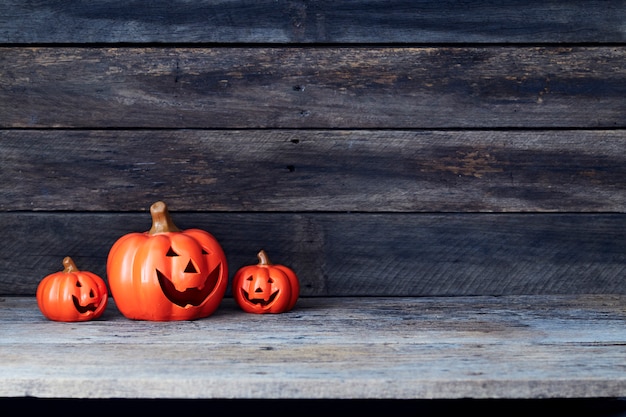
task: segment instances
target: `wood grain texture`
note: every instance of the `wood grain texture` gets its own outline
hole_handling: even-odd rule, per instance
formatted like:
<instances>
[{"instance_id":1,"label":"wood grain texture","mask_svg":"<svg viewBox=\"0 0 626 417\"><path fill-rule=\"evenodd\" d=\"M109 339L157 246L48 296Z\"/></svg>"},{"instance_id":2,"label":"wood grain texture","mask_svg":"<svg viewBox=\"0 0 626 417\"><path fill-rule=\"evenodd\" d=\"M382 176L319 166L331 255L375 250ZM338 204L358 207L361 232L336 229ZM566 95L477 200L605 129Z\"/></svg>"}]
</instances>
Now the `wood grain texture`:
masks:
<instances>
[{"instance_id":1,"label":"wood grain texture","mask_svg":"<svg viewBox=\"0 0 626 417\"><path fill-rule=\"evenodd\" d=\"M41 48L0 48L0 78L4 81L0 92L0 126L16 128L117 128L474 128L622 128L626 126L626 86L625 47L494 47L465 47L383 48L299 47L169 48L91 48L69 47Z\"/></svg>"},{"instance_id":2,"label":"wood grain texture","mask_svg":"<svg viewBox=\"0 0 626 417\"><path fill-rule=\"evenodd\" d=\"M0 400L43 398L135 399L252 400L450 400L626 398L626 99L626 1L548 1L277 0L33 1L5 0L0 8L0 307ZM293 311L278 315L249 315L237 308L229 292L215 316L192 322L151 323L126 320L111 303L101 320L84 323L50 323L38 311L34 294L42 277L62 269L62 258L71 255L79 267L105 277L106 258L111 245L124 234L150 229L149 205L158 200L166 201L179 228L201 228L214 234L226 252L231 278L239 267L256 263L257 251L265 249L273 261L294 268L301 282L301 298Z\"/></svg>"},{"instance_id":3,"label":"wood grain texture","mask_svg":"<svg viewBox=\"0 0 626 417\"><path fill-rule=\"evenodd\" d=\"M590 42L623 42L626 38L623 22L626 7L622 1L571 1L565 2L525 1L522 8L517 0L460 2L435 0L412 1L408 0L375 1L239 0L153 1L141 3L118 0L99 1L95 4L88 0L26 2L19 0L5 0L0 15L0 42L11 43L173 43L450 43L472 42L477 43L519 42L523 43Z\"/></svg>"},{"instance_id":4,"label":"wood grain texture","mask_svg":"<svg viewBox=\"0 0 626 417\"><path fill-rule=\"evenodd\" d=\"M626 214L459 214L277 213L200 213L176 212L172 203L172 216L179 229L201 228L215 235L227 255L230 277L239 267L257 263L256 253L264 248L273 261L289 266L299 275L303 296L440 296L544 294L626 293ZM0 228L3 232L0 279L0 295L34 295L39 282L45 275L61 270L62 257L71 256L80 269L89 270L105 278L106 257L113 243L125 233L149 231L151 221L148 213L0 213Z\"/></svg>"},{"instance_id":5,"label":"wood grain texture","mask_svg":"<svg viewBox=\"0 0 626 417\"><path fill-rule=\"evenodd\" d=\"M0 211L36 210L103 211L143 211L158 199L167 199L180 211L264 212L268 211L379 212L556 212L626 212L626 131L401 131L269 130L217 131L184 130L162 131L124 130L120 131L84 130L0 130Z\"/></svg>"},{"instance_id":6,"label":"wood grain texture","mask_svg":"<svg viewBox=\"0 0 626 417\"><path fill-rule=\"evenodd\" d=\"M361 298L301 298L293 311L276 315L256 315L244 313L227 299L213 316L192 322L146 322L126 320L111 303L101 320L81 323L52 323L42 316L33 297L0 299L0 397L114 398L296 398L407 399L500 398L606 398L623 396L626 391L626 326L626 297L614 295L580 296L543 296L527 297Z\"/></svg>"}]
</instances>

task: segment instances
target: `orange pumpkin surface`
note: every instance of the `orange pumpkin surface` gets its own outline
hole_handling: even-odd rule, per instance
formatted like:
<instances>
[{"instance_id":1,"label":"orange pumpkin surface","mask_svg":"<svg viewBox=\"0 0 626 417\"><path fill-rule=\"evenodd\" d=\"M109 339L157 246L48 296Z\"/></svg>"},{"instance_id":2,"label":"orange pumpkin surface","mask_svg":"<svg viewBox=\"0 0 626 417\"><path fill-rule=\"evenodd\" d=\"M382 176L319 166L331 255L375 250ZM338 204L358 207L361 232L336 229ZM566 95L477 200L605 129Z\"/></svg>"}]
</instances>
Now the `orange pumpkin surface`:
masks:
<instances>
[{"instance_id":1,"label":"orange pumpkin surface","mask_svg":"<svg viewBox=\"0 0 626 417\"><path fill-rule=\"evenodd\" d=\"M110 250L107 260L107 275L112 295L118 308L124 316L130 319L158 321L191 320L207 317L217 309L227 289L228 274L226 257L220 245L214 236L204 230L196 229L179 230L174 224L165 203L158 201L151 206L152 226L148 232L129 233L116 241Z\"/></svg>"},{"instance_id":2,"label":"orange pumpkin surface","mask_svg":"<svg viewBox=\"0 0 626 417\"><path fill-rule=\"evenodd\" d=\"M261 250L257 255L260 262L256 265L251 265L240 268L234 276L232 285L233 297L239 306L248 313L281 313L291 310L295 305L299 296L300 287L298 279L294 271L284 265L272 264L269 260L265 251Z\"/></svg>"},{"instance_id":3,"label":"orange pumpkin surface","mask_svg":"<svg viewBox=\"0 0 626 417\"><path fill-rule=\"evenodd\" d=\"M92 320L101 316L105 310L108 302L108 291L104 279L91 272L78 270L73 260L66 256L63 260L64 271L53 273L43 278L37 288L36 297L39 308L45 317L53 321L75 322Z\"/></svg>"}]
</instances>

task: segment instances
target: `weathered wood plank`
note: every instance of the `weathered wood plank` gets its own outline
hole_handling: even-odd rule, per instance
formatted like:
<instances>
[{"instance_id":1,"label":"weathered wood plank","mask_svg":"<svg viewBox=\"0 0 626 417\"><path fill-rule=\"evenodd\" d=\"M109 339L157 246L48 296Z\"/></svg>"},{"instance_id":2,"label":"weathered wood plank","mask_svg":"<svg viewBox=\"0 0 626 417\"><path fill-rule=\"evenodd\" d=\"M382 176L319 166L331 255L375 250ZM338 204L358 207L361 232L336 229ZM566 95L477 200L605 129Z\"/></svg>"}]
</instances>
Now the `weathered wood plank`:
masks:
<instances>
[{"instance_id":1,"label":"weathered wood plank","mask_svg":"<svg viewBox=\"0 0 626 417\"><path fill-rule=\"evenodd\" d=\"M152 1L139 7L136 3L117 0L98 1L97 6L88 1L59 2L55 1L25 2L21 0L5 0L0 15L0 42L11 43L114 43L118 42L237 43L383 43L472 42L476 43L531 42L545 43L566 42L622 42L626 40L623 18L626 13L624 2L587 1L559 2L527 1L521 7L518 1L474 1L470 3L437 0L415 1L404 0L366 1L247 0L233 1L212 0L194 1Z\"/></svg>"},{"instance_id":2,"label":"weathered wood plank","mask_svg":"<svg viewBox=\"0 0 626 417\"><path fill-rule=\"evenodd\" d=\"M626 126L626 65L626 46L600 47L364 48L0 48L0 78L4 81L0 93L0 126L4 127L161 128L446 128L568 127L619 128Z\"/></svg>"},{"instance_id":3,"label":"weathered wood plank","mask_svg":"<svg viewBox=\"0 0 626 417\"><path fill-rule=\"evenodd\" d=\"M0 298L0 397L115 398L355 398L431 399L436 398L558 398L623 397L626 392L626 329L624 325L626 300L623 295L576 296L401 298L301 298L293 311L277 315L251 315L242 312L228 299L212 317L192 322L146 322L126 320L111 303L101 320L81 323L52 323L41 316L34 298Z\"/></svg>"},{"instance_id":4,"label":"weathered wood plank","mask_svg":"<svg viewBox=\"0 0 626 417\"><path fill-rule=\"evenodd\" d=\"M0 211L34 210L109 211L142 211L158 199L167 198L181 211L341 211L389 212L486 211L493 212L528 211L626 212L626 131L352 131L270 130L210 131L188 130L162 131L0 130Z\"/></svg>"},{"instance_id":5,"label":"weathered wood plank","mask_svg":"<svg viewBox=\"0 0 626 417\"><path fill-rule=\"evenodd\" d=\"M230 277L241 266L257 263L256 253L264 248L273 260L292 267L300 278L303 296L430 296L543 294L626 293L626 214L543 214L377 214L355 213L177 213L175 204L171 204L173 220L181 228L201 228L214 234L223 246L228 259ZM105 278L106 257L112 244L125 233L147 231L151 224L149 213L0 213L0 228L3 232L0 278L0 295L34 295L39 281L48 274L61 270L63 257L71 255L81 269L93 271Z\"/></svg>"}]
</instances>

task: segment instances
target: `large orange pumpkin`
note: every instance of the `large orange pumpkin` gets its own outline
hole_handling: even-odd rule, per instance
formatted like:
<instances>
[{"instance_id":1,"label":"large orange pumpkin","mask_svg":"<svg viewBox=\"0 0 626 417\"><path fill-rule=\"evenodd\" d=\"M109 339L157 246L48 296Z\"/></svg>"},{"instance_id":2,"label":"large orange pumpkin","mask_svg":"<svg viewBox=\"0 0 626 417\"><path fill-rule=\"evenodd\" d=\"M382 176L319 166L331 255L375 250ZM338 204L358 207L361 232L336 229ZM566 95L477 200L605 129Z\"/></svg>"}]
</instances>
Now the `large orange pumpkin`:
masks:
<instances>
[{"instance_id":1,"label":"large orange pumpkin","mask_svg":"<svg viewBox=\"0 0 626 417\"><path fill-rule=\"evenodd\" d=\"M64 257L63 262L64 270L50 274L42 279L37 288L36 297L39 308L45 317L53 321L73 322L86 321L99 318L105 310L108 302L108 291L104 279L91 272L78 270L73 260L69 257Z\"/></svg>"},{"instance_id":2,"label":"large orange pumpkin","mask_svg":"<svg viewBox=\"0 0 626 417\"><path fill-rule=\"evenodd\" d=\"M233 297L239 306L246 312L259 314L268 313L281 313L291 310L295 305L299 296L300 287L298 279L294 271L286 266L271 263L265 251L261 250L257 255L259 261L257 265L244 266L237 271L233 279L232 287Z\"/></svg>"},{"instance_id":3,"label":"large orange pumpkin","mask_svg":"<svg viewBox=\"0 0 626 417\"><path fill-rule=\"evenodd\" d=\"M148 232L129 233L116 241L110 250L107 260L107 276L113 299L123 315L130 319L158 321L193 320L209 316L218 308L227 288L228 274L226 257L220 245L214 236L204 230L196 229L179 230L173 222L165 203L160 201L151 205L152 227Z\"/></svg>"}]
</instances>

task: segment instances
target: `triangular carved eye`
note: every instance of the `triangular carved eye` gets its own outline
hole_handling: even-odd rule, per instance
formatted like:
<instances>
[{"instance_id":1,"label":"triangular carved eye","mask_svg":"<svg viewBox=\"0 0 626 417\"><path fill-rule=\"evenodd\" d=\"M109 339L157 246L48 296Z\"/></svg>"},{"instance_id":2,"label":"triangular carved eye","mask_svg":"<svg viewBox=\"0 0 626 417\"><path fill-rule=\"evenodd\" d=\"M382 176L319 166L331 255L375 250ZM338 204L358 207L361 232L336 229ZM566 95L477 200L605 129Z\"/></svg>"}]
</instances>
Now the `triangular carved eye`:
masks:
<instances>
[{"instance_id":1,"label":"triangular carved eye","mask_svg":"<svg viewBox=\"0 0 626 417\"><path fill-rule=\"evenodd\" d=\"M201 254L202 252L202 255L207 255L209 254L203 247Z\"/></svg>"},{"instance_id":2,"label":"triangular carved eye","mask_svg":"<svg viewBox=\"0 0 626 417\"><path fill-rule=\"evenodd\" d=\"M175 253L171 247L170 248L166 254L167 257L174 257L179 256L176 252Z\"/></svg>"}]
</instances>

